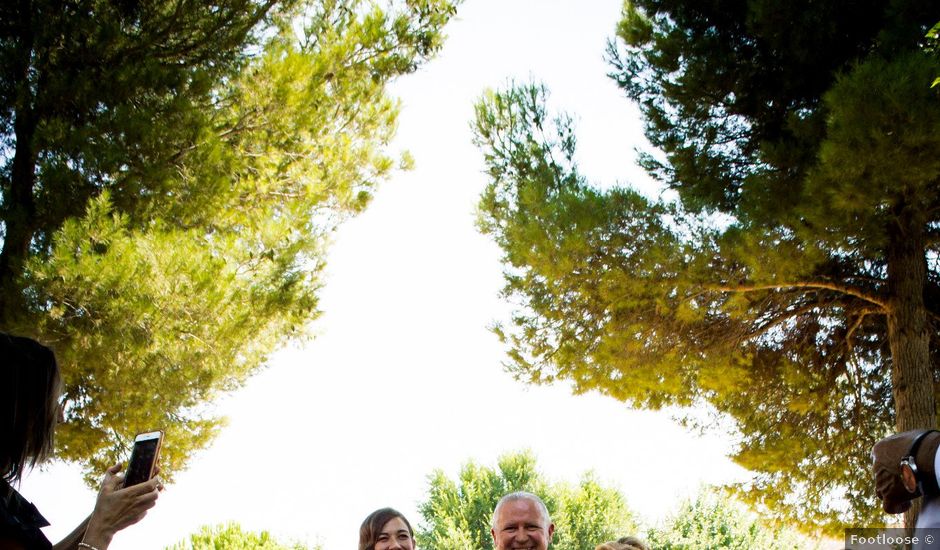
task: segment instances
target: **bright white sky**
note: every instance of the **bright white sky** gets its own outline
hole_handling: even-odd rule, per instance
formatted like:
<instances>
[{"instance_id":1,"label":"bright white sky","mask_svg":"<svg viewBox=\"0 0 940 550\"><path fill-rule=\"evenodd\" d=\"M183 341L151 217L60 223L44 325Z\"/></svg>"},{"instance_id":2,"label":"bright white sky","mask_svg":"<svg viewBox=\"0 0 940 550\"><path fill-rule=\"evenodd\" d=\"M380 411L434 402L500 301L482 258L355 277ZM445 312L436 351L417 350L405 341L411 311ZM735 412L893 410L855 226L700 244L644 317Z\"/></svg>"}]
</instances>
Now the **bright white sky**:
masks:
<instances>
[{"instance_id":1,"label":"bright white sky","mask_svg":"<svg viewBox=\"0 0 940 550\"><path fill-rule=\"evenodd\" d=\"M621 0L467 0L448 29L449 38L439 57L393 87L403 106L397 143L414 153L416 168L385 183L366 212L340 229L330 254L315 339L301 348L290 348L272 357L268 368L218 406L231 420L212 447L201 453L164 493L145 521L117 535L111 549L156 550L184 538L202 525L234 521L251 530L267 529L282 540L321 541L327 550L355 548L360 521L376 507L394 506L418 523L417 505L425 496L428 473L439 467L452 476L470 459L493 467L501 454L528 448L536 453L540 468L553 480L576 481L585 470L594 470L601 480L620 489L633 509L653 523L705 484L740 478L743 472L724 457L731 443L716 436L699 437L678 426L664 413L630 411L622 404L597 395L573 396L565 386L527 387L503 371L504 349L486 327L509 311L498 295L502 282L498 248L474 228L475 204L485 181L481 157L471 142L472 104L485 88L503 86L509 78L542 80L551 88L553 105L576 115L582 171L594 182L652 187L634 163L633 149L642 141L638 114L607 76L602 53L619 17ZM77 467L56 465L27 476L20 489L54 524L46 532L55 542L92 510L95 494L82 485Z\"/></svg>"}]
</instances>

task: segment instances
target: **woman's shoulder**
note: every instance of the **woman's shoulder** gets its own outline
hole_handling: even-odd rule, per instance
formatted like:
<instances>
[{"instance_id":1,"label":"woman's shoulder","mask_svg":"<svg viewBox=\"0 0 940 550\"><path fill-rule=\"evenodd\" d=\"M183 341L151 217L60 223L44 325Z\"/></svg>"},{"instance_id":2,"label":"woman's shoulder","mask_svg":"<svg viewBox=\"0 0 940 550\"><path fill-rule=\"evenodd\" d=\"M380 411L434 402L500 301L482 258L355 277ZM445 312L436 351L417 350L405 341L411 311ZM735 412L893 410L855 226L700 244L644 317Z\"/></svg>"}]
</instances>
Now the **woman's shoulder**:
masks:
<instances>
[{"instance_id":1,"label":"woman's shoulder","mask_svg":"<svg viewBox=\"0 0 940 550\"><path fill-rule=\"evenodd\" d=\"M0 539L12 539L23 543L26 548L35 548L40 549L51 548L51 544L40 529L48 525L48 521L43 517L35 506L24 498L4 480L0 480Z\"/></svg>"}]
</instances>

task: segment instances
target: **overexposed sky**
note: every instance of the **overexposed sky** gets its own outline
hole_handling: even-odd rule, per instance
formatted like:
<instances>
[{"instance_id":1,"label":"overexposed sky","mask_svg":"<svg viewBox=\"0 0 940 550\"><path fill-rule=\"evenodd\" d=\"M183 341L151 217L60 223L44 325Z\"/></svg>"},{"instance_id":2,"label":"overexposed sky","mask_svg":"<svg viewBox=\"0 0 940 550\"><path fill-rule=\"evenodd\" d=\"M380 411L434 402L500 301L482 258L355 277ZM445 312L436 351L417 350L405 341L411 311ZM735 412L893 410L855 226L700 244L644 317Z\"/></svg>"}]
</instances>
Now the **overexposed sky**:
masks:
<instances>
[{"instance_id":1,"label":"overexposed sky","mask_svg":"<svg viewBox=\"0 0 940 550\"><path fill-rule=\"evenodd\" d=\"M183 539L202 525L234 521L251 530L269 529L277 538L323 543L327 550L355 548L360 521L375 508L393 505L418 524L417 504L425 497L428 473L439 467L453 476L470 459L493 467L501 453L533 449L541 470L553 480L576 481L586 469L620 489L633 509L649 522L656 521L702 485L740 478L743 472L724 457L730 443L715 436L698 437L677 426L666 413L632 411L616 401L596 395L572 396L567 386L530 387L513 380L501 367L506 352L486 327L510 311L498 295L502 282L498 248L474 228L476 198L486 183L481 156L471 143L472 105L486 87L502 87L510 78L543 80L552 91L551 103L576 116L580 169L598 184L632 184L649 191L655 188L635 166L633 149L643 140L636 111L606 75L603 51L618 19L621 0L466 0L448 30L449 37L439 57L392 87L403 103L396 148L410 150L417 166L382 185L368 211L341 227L330 252L315 339L300 347L290 347L272 357L266 369L217 406L231 420L211 448L201 453L165 492L146 519L116 536L111 549L156 550ZM56 464L26 477L20 489L53 524L46 533L57 541L93 508L95 494L82 485L78 468Z\"/></svg>"}]
</instances>

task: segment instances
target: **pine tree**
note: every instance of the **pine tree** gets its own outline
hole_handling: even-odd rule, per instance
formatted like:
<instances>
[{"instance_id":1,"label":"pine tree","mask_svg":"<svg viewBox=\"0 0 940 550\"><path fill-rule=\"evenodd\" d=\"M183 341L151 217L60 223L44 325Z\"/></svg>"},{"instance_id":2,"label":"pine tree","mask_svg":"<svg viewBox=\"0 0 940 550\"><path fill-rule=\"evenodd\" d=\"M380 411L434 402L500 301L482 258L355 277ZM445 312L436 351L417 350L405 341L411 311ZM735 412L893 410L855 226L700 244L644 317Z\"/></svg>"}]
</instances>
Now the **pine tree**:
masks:
<instances>
[{"instance_id":1,"label":"pine tree","mask_svg":"<svg viewBox=\"0 0 940 550\"><path fill-rule=\"evenodd\" d=\"M328 239L340 222L366 208L374 189L396 165L385 151L395 128L397 104L386 92L390 80L413 71L441 47L443 27L456 9L448 0L413 0L385 8L360 0L182 2L178 1L15 2L0 7L0 99L3 137L2 206L3 249L0 253L0 330L32 336L54 347L63 370L67 422L57 431L58 457L84 463L91 479L126 456L135 432L159 428L166 432L162 474L169 477L214 436L221 421L210 409L213 398L242 384L285 339L304 337L304 326L317 315L317 297Z\"/></svg>"},{"instance_id":2,"label":"pine tree","mask_svg":"<svg viewBox=\"0 0 940 550\"><path fill-rule=\"evenodd\" d=\"M491 182L481 198L481 226L504 250L507 295L521 305L511 325L497 328L510 347L511 366L520 377L537 383L572 380L577 391L597 390L638 407L708 404L728 420L740 445L733 458L756 474L740 494L766 515L791 520L806 529L839 531L844 523L869 525L882 519L870 482L870 446L889 431L935 426L940 281L937 262L940 203L940 89L929 87L940 67L925 46L925 35L937 16L932 2L865 2L848 10L839 2L774 2L759 0L689 2L652 0L627 3L616 41L610 43L611 76L641 108L653 149L643 157L642 164L670 190L656 201L621 186L602 191L583 180L573 160L576 142L569 116L551 116L544 102L548 91L534 84L486 94L477 107L476 139L484 154Z\"/></svg>"}]
</instances>

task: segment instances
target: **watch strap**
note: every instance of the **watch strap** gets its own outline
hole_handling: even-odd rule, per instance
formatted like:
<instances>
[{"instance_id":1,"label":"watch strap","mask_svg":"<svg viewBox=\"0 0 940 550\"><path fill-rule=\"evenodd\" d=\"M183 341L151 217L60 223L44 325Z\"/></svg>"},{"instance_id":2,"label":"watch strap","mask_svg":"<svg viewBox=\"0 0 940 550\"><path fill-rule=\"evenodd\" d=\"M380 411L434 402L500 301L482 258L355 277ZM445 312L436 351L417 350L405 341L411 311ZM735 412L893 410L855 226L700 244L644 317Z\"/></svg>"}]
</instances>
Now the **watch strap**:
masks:
<instances>
[{"instance_id":1,"label":"watch strap","mask_svg":"<svg viewBox=\"0 0 940 550\"><path fill-rule=\"evenodd\" d=\"M933 495L940 494L935 465L935 459L940 443L940 430L925 430L917 435L912 442L910 448L903 458L908 460L915 465L915 473L924 493Z\"/></svg>"}]
</instances>

